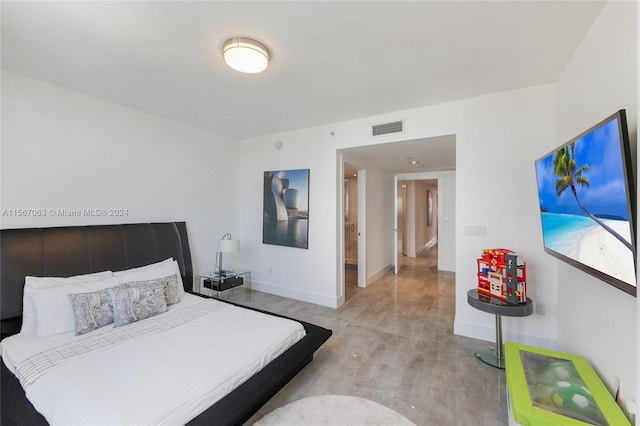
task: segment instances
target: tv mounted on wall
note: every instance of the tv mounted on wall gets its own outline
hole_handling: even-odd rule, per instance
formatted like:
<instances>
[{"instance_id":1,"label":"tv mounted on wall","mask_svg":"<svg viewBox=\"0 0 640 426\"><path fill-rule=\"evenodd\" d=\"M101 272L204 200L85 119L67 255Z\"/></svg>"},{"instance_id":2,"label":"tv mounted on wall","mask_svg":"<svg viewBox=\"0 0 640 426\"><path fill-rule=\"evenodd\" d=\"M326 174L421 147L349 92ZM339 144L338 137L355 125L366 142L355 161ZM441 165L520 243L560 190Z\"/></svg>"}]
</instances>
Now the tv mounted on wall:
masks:
<instances>
[{"instance_id":1,"label":"tv mounted on wall","mask_svg":"<svg viewBox=\"0 0 640 426\"><path fill-rule=\"evenodd\" d=\"M631 163L629 141L625 110L620 110L535 162L544 246L546 252L632 295L636 296L636 234L635 230L636 194Z\"/></svg>"}]
</instances>

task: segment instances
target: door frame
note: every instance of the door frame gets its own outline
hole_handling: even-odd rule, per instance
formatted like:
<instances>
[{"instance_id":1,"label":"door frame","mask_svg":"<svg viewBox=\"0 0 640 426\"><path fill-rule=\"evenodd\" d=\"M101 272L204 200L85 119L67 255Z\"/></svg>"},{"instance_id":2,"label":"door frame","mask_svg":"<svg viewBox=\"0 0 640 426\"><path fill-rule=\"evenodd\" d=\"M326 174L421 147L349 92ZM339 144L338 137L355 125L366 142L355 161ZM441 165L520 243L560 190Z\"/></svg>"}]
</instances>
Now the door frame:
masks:
<instances>
[{"instance_id":1,"label":"door frame","mask_svg":"<svg viewBox=\"0 0 640 426\"><path fill-rule=\"evenodd\" d=\"M358 257L358 287L363 288L367 288L367 272L366 261L367 257L366 232L366 168L359 168L357 172L358 184Z\"/></svg>"},{"instance_id":2,"label":"door frame","mask_svg":"<svg viewBox=\"0 0 640 426\"><path fill-rule=\"evenodd\" d=\"M393 270L395 274L398 274L401 269L402 265L403 231L403 227L404 225L402 220L403 210L403 201L404 197L402 189L403 182L398 175L394 175L394 218L393 227L394 237L393 242L394 262L394 266Z\"/></svg>"},{"instance_id":3,"label":"door frame","mask_svg":"<svg viewBox=\"0 0 640 426\"><path fill-rule=\"evenodd\" d=\"M366 250L367 239L366 234L366 168L361 161L338 152L338 207L337 211L338 217L338 254L337 258L338 306L341 306L345 300L345 276L344 272L345 264L345 235L344 228L345 224L344 209L344 181L345 177L344 168L345 162L358 168L358 264L358 287L366 287L367 283L367 273Z\"/></svg>"},{"instance_id":4,"label":"door frame","mask_svg":"<svg viewBox=\"0 0 640 426\"><path fill-rule=\"evenodd\" d=\"M440 196L443 192L441 187L442 181L442 176L437 172L420 172L416 173L402 173L394 175L394 182L397 188L403 182L426 180L437 180L437 186L438 205L436 213L434 211L435 220L438 221L437 238L438 242L442 241L441 236L442 228L442 224L440 221L443 215L442 212L444 207ZM442 264L441 259L441 245L438 243L438 268ZM394 270L397 266L397 259L395 259ZM395 204L398 202L394 198L394 209L396 208ZM445 221L449 220L445 216ZM395 224L395 218L394 220L394 226ZM454 243L455 241L455 235L454 237ZM455 222L453 226L455 227Z\"/></svg>"}]
</instances>

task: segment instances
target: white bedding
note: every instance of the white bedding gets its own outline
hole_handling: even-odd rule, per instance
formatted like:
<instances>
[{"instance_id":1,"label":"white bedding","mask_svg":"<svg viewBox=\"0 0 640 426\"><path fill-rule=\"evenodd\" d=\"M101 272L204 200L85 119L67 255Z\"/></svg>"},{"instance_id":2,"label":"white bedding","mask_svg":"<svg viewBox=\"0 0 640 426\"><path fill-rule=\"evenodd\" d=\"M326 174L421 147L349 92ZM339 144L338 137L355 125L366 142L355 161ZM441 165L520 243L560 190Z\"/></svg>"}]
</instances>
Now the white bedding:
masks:
<instances>
[{"instance_id":1,"label":"white bedding","mask_svg":"<svg viewBox=\"0 0 640 426\"><path fill-rule=\"evenodd\" d=\"M216 301L186 294L181 302L170 307L167 313L118 328L108 326L81 336L65 333L43 338L20 334L4 339L0 344L3 360L9 369L19 377L29 399L52 425L173 425L184 424L223 397L303 337L305 333L301 324Z\"/></svg>"}]
</instances>

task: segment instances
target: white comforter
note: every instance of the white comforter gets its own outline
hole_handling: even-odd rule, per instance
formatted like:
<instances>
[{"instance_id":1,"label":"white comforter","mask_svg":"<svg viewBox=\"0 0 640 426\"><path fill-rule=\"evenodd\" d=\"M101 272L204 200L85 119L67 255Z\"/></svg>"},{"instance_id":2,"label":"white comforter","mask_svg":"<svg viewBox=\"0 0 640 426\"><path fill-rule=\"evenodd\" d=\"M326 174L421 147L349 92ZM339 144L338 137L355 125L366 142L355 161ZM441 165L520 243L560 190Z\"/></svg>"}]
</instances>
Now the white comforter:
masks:
<instances>
[{"instance_id":1,"label":"white comforter","mask_svg":"<svg viewBox=\"0 0 640 426\"><path fill-rule=\"evenodd\" d=\"M108 327L77 337L71 332L42 339L18 334L1 341L2 356L7 367L17 375L25 389L28 398L52 425L174 425L184 424L223 397L304 336L304 329L299 323L255 312L212 300L207 300L187 294L181 303L171 306L167 313L119 328Z\"/></svg>"}]
</instances>

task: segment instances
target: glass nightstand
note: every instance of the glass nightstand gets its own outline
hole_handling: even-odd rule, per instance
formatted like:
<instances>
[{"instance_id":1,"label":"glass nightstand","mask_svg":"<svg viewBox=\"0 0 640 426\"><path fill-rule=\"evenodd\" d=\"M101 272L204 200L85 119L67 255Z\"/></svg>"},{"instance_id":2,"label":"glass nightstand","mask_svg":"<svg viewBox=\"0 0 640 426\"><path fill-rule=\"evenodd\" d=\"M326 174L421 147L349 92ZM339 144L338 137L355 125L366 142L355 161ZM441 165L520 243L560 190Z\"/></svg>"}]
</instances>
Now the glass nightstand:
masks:
<instances>
[{"instance_id":1,"label":"glass nightstand","mask_svg":"<svg viewBox=\"0 0 640 426\"><path fill-rule=\"evenodd\" d=\"M194 289L197 293L219 299L223 298L227 298L235 295L234 290L241 287L245 295L245 300L251 300L251 272L246 270L225 270L222 274L213 272L197 275Z\"/></svg>"}]
</instances>

